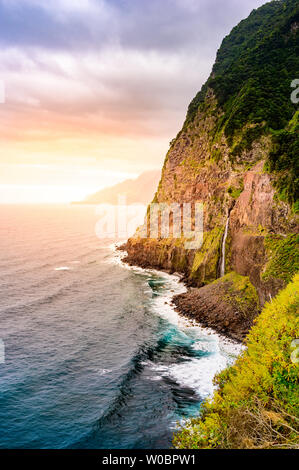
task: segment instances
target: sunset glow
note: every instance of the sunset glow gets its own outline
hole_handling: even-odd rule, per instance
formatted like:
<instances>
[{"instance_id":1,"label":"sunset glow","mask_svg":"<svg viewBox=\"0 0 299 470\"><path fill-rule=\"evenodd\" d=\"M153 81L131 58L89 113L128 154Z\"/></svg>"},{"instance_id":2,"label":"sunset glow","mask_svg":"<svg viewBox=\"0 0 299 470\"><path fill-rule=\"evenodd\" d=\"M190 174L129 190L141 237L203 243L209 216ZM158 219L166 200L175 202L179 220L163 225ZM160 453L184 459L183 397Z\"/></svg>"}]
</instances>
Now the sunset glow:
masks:
<instances>
[{"instance_id":1,"label":"sunset glow","mask_svg":"<svg viewBox=\"0 0 299 470\"><path fill-rule=\"evenodd\" d=\"M219 17L212 1L174 0L143 2L132 1L125 9L122 1L87 0L44 2L34 0L0 1L0 66L1 96L5 92L5 102L0 101L0 202L63 202L82 198L93 191L137 175L146 170L160 168L170 141L177 132L184 120L186 107L208 75L214 60L214 54L224 34L228 33L237 20L261 4L263 0L231 1Z\"/></svg>"},{"instance_id":2,"label":"sunset glow","mask_svg":"<svg viewBox=\"0 0 299 470\"><path fill-rule=\"evenodd\" d=\"M234 463L275 458L286 465L299 447L299 350L298 317L299 293L299 0L0 0L0 316L0 452L14 464L44 463L76 465L139 470L145 466L190 465L200 470L215 464Z\"/></svg>"}]
</instances>

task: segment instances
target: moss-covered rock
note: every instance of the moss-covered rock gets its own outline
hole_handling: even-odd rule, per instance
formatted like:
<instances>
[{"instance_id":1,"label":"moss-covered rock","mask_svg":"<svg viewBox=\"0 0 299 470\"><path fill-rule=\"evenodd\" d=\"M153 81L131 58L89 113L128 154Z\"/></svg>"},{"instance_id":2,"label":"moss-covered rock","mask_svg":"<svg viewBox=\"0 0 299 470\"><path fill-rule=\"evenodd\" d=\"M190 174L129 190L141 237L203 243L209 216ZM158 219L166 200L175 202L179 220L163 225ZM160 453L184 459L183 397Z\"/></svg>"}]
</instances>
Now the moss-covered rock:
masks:
<instances>
[{"instance_id":1,"label":"moss-covered rock","mask_svg":"<svg viewBox=\"0 0 299 470\"><path fill-rule=\"evenodd\" d=\"M242 314L243 313L244 318L248 317L248 311L258 313L259 305L259 301L256 289L254 287L251 283L248 277L242 276L232 271L222 278L214 282L213 285L221 286L220 285L225 286L225 291L224 300L230 304L235 309Z\"/></svg>"},{"instance_id":2,"label":"moss-covered rock","mask_svg":"<svg viewBox=\"0 0 299 470\"><path fill-rule=\"evenodd\" d=\"M186 293L175 296L173 301L180 312L182 314L196 320L206 326L211 327L217 331L227 335L234 339L242 340L248 332L253 323L255 317L259 311L259 300L256 290L250 281L248 277L241 276L234 272L232 272L202 288L192 288Z\"/></svg>"},{"instance_id":3,"label":"moss-covered rock","mask_svg":"<svg viewBox=\"0 0 299 470\"><path fill-rule=\"evenodd\" d=\"M220 245L223 232L222 227L217 227L209 232L204 233L204 238L202 247L195 253L194 260L192 266L190 275L190 279L196 280L198 284L207 283L212 281L217 278L217 269L220 252Z\"/></svg>"}]
</instances>

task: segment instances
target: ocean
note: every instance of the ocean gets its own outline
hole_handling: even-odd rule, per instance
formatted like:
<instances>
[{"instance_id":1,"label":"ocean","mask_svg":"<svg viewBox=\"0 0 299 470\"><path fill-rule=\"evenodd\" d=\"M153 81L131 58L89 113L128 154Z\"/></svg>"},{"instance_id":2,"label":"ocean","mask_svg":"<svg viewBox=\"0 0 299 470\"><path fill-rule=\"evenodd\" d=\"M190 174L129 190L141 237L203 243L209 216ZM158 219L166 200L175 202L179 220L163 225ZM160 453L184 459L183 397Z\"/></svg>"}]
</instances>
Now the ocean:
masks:
<instances>
[{"instance_id":1,"label":"ocean","mask_svg":"<svg viewBox=\"0 0 299 470\"><path fill-rule=\"evenodd\" d=\"M155 271L128 267L121 262L122 253L114 249L115 240L98 239L95 233L97 218L94 207L65 205L1 206L0 245L1 252L0 265L0 338L5 350L5 361L0 364L0 448L160 449L170 447L173 433L178 423L184 419L198 414L203 400L213 393L213 375L232 362L240 350L239 346L206 329L180 318L171 305L171 298L175 293L184 292L185 288L177 276Z\"/></svg>"}]
</instances>

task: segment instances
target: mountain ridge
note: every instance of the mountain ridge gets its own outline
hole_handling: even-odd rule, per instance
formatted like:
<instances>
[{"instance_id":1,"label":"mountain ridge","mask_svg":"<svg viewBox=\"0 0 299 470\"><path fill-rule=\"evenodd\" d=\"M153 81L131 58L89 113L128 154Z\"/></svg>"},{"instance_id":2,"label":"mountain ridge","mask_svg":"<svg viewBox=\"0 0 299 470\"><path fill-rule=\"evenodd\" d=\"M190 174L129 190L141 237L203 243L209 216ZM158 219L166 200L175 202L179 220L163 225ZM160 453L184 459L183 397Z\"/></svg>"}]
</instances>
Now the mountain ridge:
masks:
<instances>
[{"instance_id":1,"label":"mountain ridge","mask_svg":"<svg viewBox=\"0 0 299 470\"><path fill-rule=\"evenodd\" d=\"M89 196L82 201L75 202L75 204L99 204L104 203L118 205L118 196L125 196L127 204L139 203L144 204L148 204L152 198L154 194L156 186L160 177L160 170L149 170L151 171L144 172L134 179L128 179L115 185L105 188L104 188Z\"/></svg>"}]
</instances>

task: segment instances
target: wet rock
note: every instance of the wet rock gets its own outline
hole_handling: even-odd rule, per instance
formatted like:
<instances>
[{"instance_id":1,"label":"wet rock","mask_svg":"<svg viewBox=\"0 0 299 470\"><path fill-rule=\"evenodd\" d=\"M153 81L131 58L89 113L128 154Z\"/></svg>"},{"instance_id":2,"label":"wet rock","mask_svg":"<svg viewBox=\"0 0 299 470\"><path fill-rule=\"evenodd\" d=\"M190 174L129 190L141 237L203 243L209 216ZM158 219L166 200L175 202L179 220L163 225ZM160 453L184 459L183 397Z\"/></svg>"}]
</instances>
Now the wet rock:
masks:
<instances>
[{"instance_id":1,"label":"wet rock","mask_svg":"<svg viewBox=\"0 0 299 470\"><path fill-rule=\"evenodd\" d=\"M248 277L244 277L232 272L220 279L208 285L201 288L188 290L188 292L174 296L173 302L177 309L182 315L195 320L204 326L212 328L218 332L238 341L242 341L245 337L253 323L254 319L259 312L259 305L258 296L256 290L250 282Z\"/></svg>"}]
</instances>

